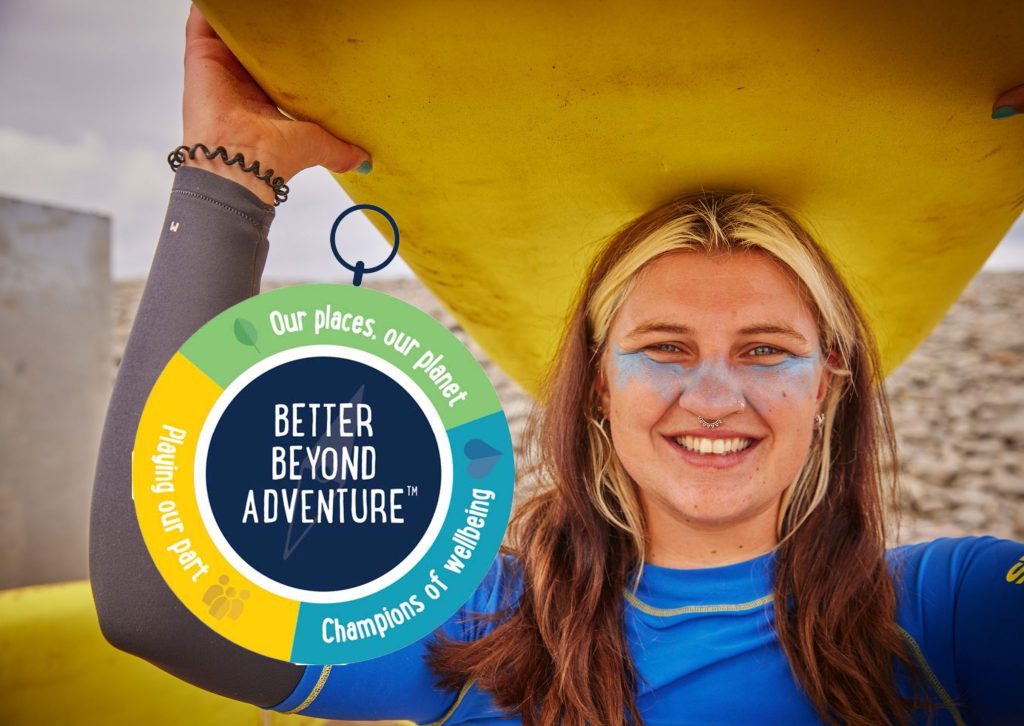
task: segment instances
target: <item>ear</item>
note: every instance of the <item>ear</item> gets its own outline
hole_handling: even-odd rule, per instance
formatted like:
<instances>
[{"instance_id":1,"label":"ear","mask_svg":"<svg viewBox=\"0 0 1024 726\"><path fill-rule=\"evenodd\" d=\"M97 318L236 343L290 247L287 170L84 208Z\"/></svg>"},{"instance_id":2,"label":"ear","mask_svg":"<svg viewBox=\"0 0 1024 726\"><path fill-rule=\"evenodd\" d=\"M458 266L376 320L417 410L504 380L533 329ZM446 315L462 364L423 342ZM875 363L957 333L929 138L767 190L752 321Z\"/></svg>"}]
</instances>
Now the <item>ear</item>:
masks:
<instances>
[{"instance_id":1,"label":"ear","mask_svg":"<svg viewBox=\"0 0 1024 726\"><path fill-rule=\"evenodd\" d=\"M831 350L827 356L825 364L822 369L822 373L817 394L817 403L822 403L827 393L829 385L833 376L831 369L837 367L839 360L839 355L837 351Z\"/></svg>"}]
</instances>

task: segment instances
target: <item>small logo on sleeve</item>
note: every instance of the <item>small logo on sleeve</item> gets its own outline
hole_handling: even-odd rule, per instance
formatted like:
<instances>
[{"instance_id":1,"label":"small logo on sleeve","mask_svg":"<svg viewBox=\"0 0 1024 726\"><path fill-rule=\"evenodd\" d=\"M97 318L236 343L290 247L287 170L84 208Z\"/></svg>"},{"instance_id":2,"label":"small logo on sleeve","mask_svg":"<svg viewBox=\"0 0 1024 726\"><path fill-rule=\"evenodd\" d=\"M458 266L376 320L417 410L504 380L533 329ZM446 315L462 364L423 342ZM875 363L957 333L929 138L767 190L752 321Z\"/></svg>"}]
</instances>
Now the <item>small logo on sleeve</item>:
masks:
<instances>
[{"instance_id":1,"label":"small logo on sleeve","mask_svg":"<svg viewBox=\"0 0 1024 726\"><path fill-rule=\"evenodd\" d=\"M1024 556L1022 556L1018 562L1013 565L1007 573L1006 577L1007 583L1024 584Z\"/></svg>"}]
</instances>

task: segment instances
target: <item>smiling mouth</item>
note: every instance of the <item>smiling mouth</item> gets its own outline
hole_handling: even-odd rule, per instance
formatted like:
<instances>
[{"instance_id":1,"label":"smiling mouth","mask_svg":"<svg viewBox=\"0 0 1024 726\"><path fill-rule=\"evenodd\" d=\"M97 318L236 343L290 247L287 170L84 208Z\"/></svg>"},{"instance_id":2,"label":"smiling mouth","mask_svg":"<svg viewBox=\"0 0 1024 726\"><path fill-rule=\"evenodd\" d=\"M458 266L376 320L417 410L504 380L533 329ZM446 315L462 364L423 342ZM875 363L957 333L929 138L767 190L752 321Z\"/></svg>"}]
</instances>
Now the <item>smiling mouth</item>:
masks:
<instances>
[{"instance_id":1,"label":"smiling mouth","mask_svg":"<svg viewBox=\"0 0 1024 726\"><path fill-rule=\"evenodd\" d=\"M738 438L726 438L712 439L696 436L664 436L665 441L671 446L679 457L691 466L705 469L726 470L739 465L750 457L761 441L760 439Z\"/></svg>"},{"instance_id":2,"label":"smiling mouth","mask_svg":"<svg viewBox=\"0 0 1024 726\"><path fill-rule=\"evenodd\" d=\"M755 443L755 439L743 438L729 438L725 439L719 438L714 439L694 436L685 436L672 438L677 444L688 451L704 455L723 455L743 451Z\"/></svg>"}]
</instances>

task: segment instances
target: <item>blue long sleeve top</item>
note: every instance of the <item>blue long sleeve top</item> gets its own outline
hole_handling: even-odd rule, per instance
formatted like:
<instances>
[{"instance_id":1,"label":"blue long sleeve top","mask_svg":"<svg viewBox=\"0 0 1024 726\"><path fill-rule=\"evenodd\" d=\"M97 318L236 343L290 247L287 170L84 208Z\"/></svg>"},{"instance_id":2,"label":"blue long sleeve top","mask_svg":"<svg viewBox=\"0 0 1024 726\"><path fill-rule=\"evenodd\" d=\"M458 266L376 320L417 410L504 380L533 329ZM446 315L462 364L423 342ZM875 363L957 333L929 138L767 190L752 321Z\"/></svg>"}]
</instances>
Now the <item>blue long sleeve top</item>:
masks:
<instances>
[{"instance_id":1,"label":"blue long sleeve top","mask_svg":"<svg viewBox=\"0 0 1024 726\"><path fill-rule=\"evenodd\" d=\"M771 625L774 613L771 576L774 552L749 561L708 569L675 570L646 564L636 594L624 590L627 638L640 679L637 705L646 724L821 724L809 700L796 683ZM899 592L898 622L910 650L921 666L938 707L933 724L1024 724L1024 707L1017 696L1024 681L1024 544L990 537L966 537L892 548L887 555ZM308 667L293 694L273 708L280 711L343 719L410 719L420 723L469 724L521 724L518 715L499 712L488 694L469 682L457 693L435 689L423 656L429 637L385 657L347 665ZM505 587L518 594L521 583L515 558L502 554L462 610L493 612ZM451 638L474 639L488 632L487 626L463 623L465 612L459 611L441 627ZM904 677L896 674L902 691L910 693ZM915 714L917 723L926 723L926 713Z\"/></svg>"}]
</instances>

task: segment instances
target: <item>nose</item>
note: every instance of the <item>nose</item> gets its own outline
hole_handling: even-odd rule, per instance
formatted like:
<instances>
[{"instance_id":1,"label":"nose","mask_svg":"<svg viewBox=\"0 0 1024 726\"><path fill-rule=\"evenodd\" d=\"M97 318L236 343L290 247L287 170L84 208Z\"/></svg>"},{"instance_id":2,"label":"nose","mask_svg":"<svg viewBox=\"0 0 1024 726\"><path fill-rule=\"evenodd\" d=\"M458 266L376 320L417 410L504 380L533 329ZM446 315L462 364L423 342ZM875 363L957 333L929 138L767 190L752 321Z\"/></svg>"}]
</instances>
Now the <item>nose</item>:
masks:
<instances>
[{"instance_id":1,"label":"nose","mask_svg":"<svg viewBox=\"0 0 1024 726\"><path fill-rule=\"evenodd\" d=\"M741 411L746 408L746 401L739 381L735 373L723 362L715 360L706 360L691 371L684 381L678 401L679 406L695 417L700 416L711 422Z\"/></svg>"}]
</instances>

